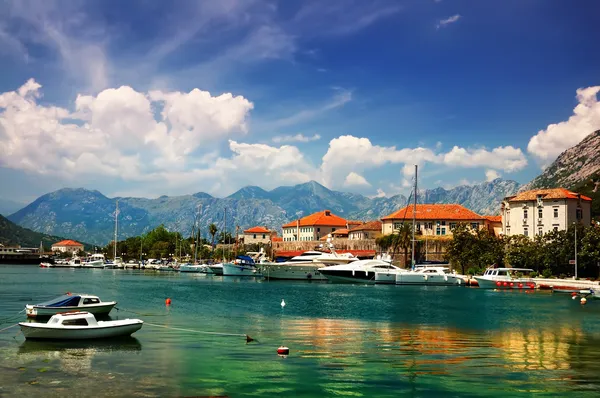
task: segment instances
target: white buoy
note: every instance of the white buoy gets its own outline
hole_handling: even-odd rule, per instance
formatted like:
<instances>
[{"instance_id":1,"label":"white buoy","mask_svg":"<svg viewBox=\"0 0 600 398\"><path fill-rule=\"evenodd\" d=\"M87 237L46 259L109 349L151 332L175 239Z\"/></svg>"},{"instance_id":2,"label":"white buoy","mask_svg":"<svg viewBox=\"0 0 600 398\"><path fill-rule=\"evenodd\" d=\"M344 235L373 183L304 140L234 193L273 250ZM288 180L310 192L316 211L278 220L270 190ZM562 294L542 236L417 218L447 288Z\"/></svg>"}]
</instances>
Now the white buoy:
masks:
<instances>
[{"instance_id":1,"label":"white buoy","mask_svg":"<svg viewBox=\"0 0 600 398\"><path fill-rule=\"evenodd\" d=\"M286 304L283 298L281 302L281 307L284 308Z\"/></svg>"},{"instance_id":2,"label":"white buoy","mask_svg":"<svg viewBox=\"0 0 600 398\"><path fill-rule=\"evenodd\" d=\"M582 305L585 305L587 301L588 300L584 297L582 297L580 302L581 302Z\"/></svg>"},{"instance_id":3,"label":"white buoy","mask_svg":"<svg viewBox=\"0 0 600 398\"><path fill-rule=\"evenodd\" d=\"M578 296L572 296L572 298L574 301L577 297Z\"/></svg>"}]
</instances>

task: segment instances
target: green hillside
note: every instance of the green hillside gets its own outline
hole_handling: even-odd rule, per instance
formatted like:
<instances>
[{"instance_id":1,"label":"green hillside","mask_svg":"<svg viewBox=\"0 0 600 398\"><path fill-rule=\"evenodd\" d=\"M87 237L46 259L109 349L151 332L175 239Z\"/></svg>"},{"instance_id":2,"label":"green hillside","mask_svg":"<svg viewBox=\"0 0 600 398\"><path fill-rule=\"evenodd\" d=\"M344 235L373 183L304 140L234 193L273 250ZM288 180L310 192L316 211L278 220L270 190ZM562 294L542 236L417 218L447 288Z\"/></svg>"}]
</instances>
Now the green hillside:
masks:
<instances>
[{"instance_id":1,"label":"green hillside","mask_svg":"<svg viewBox=\"0 0 600 398\"><path fill-rule=\"evenodd\" d=\"M600 172L597 172L585 181L578 184L572 187L573 191L580 193L591 198L592 198L592 218L597 221L600 221Z\"/></svg>"},{"instance_id":2,"label":"green hillside","mask_svg":"<svg viewBox=\"0 0 600 398\"><path fill-rule=\"evenodd\" d=\"M0 216L0 244L7 245L20 245L23 247L39 247L41 241L46 249L50 248L52 244L63 240L64 238L36 232L19 226L10 221L1 215ZM89 247L89 245L84 244L84 245Z\"/></svg>"}]
</instances>

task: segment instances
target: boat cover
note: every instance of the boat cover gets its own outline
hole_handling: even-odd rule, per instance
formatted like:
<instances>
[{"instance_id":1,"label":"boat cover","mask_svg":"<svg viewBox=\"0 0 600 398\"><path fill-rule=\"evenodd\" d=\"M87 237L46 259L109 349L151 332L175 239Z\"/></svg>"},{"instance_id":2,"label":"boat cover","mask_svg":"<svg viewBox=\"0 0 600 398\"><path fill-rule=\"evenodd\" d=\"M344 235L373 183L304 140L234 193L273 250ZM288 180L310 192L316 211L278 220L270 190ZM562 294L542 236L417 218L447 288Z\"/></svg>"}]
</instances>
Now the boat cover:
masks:
<instances>
[{"instance_id":1,"label":"boat cover","mask_svg":"<svg viewBox=\"0 0 600 398\"><path fill-rule=\"evenodd\" d=\"M239 264L244 265L255 265L255 261L250 257L245 255L239 255L235 258L239 260Z\"/></svg>"},{"instance_id":2,"label":"boat cover","mask_svg":"<svg viewBox=\"0 0 600 398\"><path fill-rule=\"evenodd\" d=\"M64 295L54 299L37 305L37 306L54 307L63 307L78 306L81 296L75 295Z\"/></svg>"}]
</instances>

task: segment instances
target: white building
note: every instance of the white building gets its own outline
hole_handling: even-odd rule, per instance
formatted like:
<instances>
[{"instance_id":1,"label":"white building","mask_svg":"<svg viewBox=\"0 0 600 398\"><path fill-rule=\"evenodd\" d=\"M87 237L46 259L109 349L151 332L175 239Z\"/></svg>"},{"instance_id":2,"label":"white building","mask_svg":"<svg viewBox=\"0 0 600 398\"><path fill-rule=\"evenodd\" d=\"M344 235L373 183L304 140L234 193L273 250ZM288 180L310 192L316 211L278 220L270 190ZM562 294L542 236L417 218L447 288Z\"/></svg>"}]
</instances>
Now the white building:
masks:
<instances>
[{"instance_id":1,"label":"white building","mask_svg":"<svg viewBox=\"0 0 600 398\"><path fill-rule=\"evenodd\" d=\"M83 244L73 240L63 240L52 245L51 250L54 252L61 252L63 253L68 252L73 254L83 250L84 248Z\"/></svg>"},{"instance_id":2,"label":"white building","mask_svg":"<svg viewBox=\"0 0 600 398\"><path fill-rule=\"evenodd\" d=\"M244 244L271 244L271 237L273 232L267 228L262 226L257 226L244 230L243 237Z\"/></svg>"},{"instance_id":3,"label":"white building","mask_svg":"<svg viewBox=\"0 0 600 398\"><path fill-rule=\"evenodd\" d=\"M335 231L341 229L347 229L360 224L360 222L346 220L334 214L329 210L324 210L288 223L282 226L283 232L283 241L317 241Z\"/></svg>"},{"instance_id":4,"label":"white building","mask_svg":"<svg viewBox=\"0 0 600 398\"><path fill-rule=\"evenodd\" d=\"M525 235L533 238L536 234L542 235L553 230L565 230L576 221L588 226L591 221L591 198L582 195L562 188L544 189L521 192L514 196L507 197L503 200L501 209L502 217L502 233L507 236L516 235Z\"/></svg>"}]
</instances>

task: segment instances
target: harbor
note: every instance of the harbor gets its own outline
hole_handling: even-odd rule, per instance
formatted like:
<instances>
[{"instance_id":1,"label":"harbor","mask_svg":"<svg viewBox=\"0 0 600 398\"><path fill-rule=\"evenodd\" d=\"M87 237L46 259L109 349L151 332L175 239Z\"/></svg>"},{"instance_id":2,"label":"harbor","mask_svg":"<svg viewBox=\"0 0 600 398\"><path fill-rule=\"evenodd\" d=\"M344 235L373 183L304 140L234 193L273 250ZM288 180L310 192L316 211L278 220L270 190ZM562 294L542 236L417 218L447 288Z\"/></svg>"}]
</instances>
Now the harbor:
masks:
<instances>
[{"instance_id":1,"label":"harbor","mask_svg":"<svg viewBox=\"0 0 600 398\"><path fill-rule=\"evenodd\" d=\"M292 394L296 396L336 396L350 394L361 396L501 396L560 395L595 396L600 380L597 370L600 359L600 301L583 306L566 296L538 289L512 290L441 286L403 286L321 283L302 281L269 281L259 278L214 276L197 273L157 272L125 269L50 269L19 265L1 265L0 270L0 319L5 319L21 312L27 304L46 301L68 292L88 292L118 302L109 319L143 318L145 326L127 339L64 342L25 340L16 328L0 333L0 394L11 396L63 396L101 389L106 396L271 396L275 394ZM243 337L202 334L193 331L253 336L249 344ZM276 351L282 344L290 348L289 356L279 356ZM18 321L27 319L22 312Z\"/></svg>"}]
</instances>

